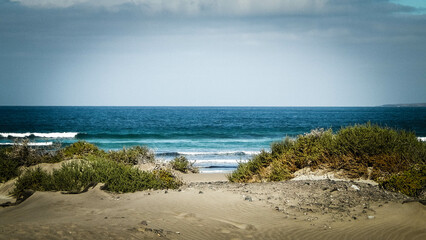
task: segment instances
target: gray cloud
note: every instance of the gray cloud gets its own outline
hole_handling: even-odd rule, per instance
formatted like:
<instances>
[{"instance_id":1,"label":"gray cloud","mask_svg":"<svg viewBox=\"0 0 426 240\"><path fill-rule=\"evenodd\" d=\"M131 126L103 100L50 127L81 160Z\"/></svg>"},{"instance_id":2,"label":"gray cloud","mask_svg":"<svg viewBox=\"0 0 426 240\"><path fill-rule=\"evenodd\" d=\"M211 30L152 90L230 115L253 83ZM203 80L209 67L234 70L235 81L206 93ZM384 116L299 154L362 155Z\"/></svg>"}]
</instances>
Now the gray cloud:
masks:
<instances>
[{"instance_id":1,"label":"gray cloud","mask_svg":"<svg viewBox=\"0 0 426 240\"><path fill-rule=\"evenodd\" d=\"M10 104L109 105L354 105L375 105L398 102L425 102L426 72L426 15L414 14L415 8L395 4L385 0L373 0L225 1L182 1L138 1L85 1L48 1L0 0L0 85L0 105Z\"/></svg>"},{"instance_id":2,"label":"gray cloud","mask_svg":"<svg viewBox=\"0 0 426 240\"><path fill-rule=\"evenodd\" d=\"M100 1L86 0L11 0L28 7L41 8L71 8L75 7L92 8L102 8L113 11L118 11L129 8L136 9L141 12L149 15L153 15L165 13L179 15L197 16L200 15L242 16L255 16L315 14L343 14L373 12L379 13L408 12L415 10L414 8L400 5L392 3L387 0L261 0L263 1L255 0L104 0Z\"/></svg>"}]
</instances>

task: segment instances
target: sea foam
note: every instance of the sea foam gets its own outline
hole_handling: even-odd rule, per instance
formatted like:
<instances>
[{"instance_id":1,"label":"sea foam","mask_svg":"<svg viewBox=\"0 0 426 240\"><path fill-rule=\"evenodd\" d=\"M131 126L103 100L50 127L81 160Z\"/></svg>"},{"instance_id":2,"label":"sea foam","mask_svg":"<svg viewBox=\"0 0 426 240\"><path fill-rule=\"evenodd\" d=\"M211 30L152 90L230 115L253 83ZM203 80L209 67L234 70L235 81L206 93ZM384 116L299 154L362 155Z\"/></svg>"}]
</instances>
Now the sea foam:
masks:
<instances>
[{"instance_id":1,"label":"sea foam","mask_svg":"<svg viewBox=\"0 0 426 240\"><path fill-rule=\"evenodd\" d=\"M49 138L73 138L79 133L75 132L63 132L43 133L32 133L26 132L28 133L0 133L0 136L4 138L12 137L15 138L22 138L29 137L34 136L32 137Z\"/></svg>"},{"instance_id":2,"label":"sea foam","mask_svg":"<svg viewBox=\"0 0 426 240\"><path fill-rule=\"evenodd\" d=\"M50 146L54 143L52 142L31 142L26 144L29 146ZM15 145L22 145L22 143L0 143L0 145L4 145L8 146Z\"/></svg>"},{"instance_id":3,"label":"sea foam","mask_svg":"<svg viewBox=\"0 0 426 240\"><path fill-rule=\"evenodd\" d=\"M195 156L214 155L238 155L236 156L253 155L258 154L261 152L259 151L220 151L216 152L210 151L212 152L160 152L156 154L159 156L181 156L179 155L188 156Z\"/></svg>"}]
</instances>

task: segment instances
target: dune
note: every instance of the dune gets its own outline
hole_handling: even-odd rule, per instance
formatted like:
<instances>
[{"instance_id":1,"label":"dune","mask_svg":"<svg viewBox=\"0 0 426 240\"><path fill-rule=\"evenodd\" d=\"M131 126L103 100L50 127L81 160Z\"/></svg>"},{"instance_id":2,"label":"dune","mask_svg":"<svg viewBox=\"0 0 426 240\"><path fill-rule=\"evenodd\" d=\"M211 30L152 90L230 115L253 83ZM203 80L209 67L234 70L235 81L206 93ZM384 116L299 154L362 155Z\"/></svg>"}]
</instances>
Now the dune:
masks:
<instances>
[{"instance_id":1,"label":"dune","mask_svg":"<svg viewBox=\"0 0 426 240\"><path fill-rule=\"evenodd\" d=\"M241 184L227 182L224 174L183 174L184 186L177 190L144 191L124 194L113 194L101 190L99 184L85 193L77 194L63 194L59 192L36 192L21 204L0 209L0 239L183 239L426 239L426 207L418 202L402 203L409 198L400 194L386 192L371 184L357 182L325 180L304 180L273 183L263 183ZM359 189L353 188L355 184Z\"/></svg>"}]
</instances>

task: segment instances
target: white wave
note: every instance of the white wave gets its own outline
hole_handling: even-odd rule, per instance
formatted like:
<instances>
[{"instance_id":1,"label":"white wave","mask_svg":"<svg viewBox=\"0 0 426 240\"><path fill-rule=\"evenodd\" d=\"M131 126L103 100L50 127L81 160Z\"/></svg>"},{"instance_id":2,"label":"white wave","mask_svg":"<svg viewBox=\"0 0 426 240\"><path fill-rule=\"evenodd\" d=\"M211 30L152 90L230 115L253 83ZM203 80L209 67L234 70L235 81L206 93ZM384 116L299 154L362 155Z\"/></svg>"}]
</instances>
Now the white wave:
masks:
<instances>
[{"instance_id":1,"label":"white wave","mask_svg":"<svg viewBox=\"0 0 426 240\"><path fill-rule=\"evenodd\" d=\"M225 139L227 140L219 139L213 139L209 140L199 139L151 139L153 138L147 139L134 139L128 140L114 139L113 137L110 139L104 140L100 140L96 139L96 142L101 143L144 143L153 144L160 143L158 144L165 143L194 143L198 144L203 143L209 144L210 143L216 144L229 143L252 143L265 142L269 143L270 142L279 141L279 139L246 139Z\"/></svg>"},{"instance_id":2,"label":"white wave","mask_svg":"<svg viewBox=\"0 0 426 240\"><path fill-rule=\"evenodd\" d=\"M32 142L27 144L29 146L49 146L53 144L53 142ZM16 145L22 145L22 143L0 143L0 145L10 146L18 144Z\"/></svg>"},{"instance_id":3,"label":"white wave","mask_svg":"<svg viewBox=\"0 0 426 240\"><path fill-rule=\"evenodd\" d=\"M28 132L26 133L0 133L0 136L5 138L9 137L22 138L33 136L35 137L48 138L73 138L79 133L75 132L63 132L43 133L32 133Z\"/></svg>"},{"instance_id":4,"label":"white wave","mask_svg":"<svg viewBox=\"0 0 426 240\"><path fill-rule=\"evenodd\" d=\"M213 173L230 173L234 170L229 169L223 170L214 169L216 170L208 169L200 169L200 173L206 173L204 174Z\"/></svg>"},{"instance_id":5,"label":"white wave","mask_svg":"<svg viewBox=\"0 0 426 240\"><path fill-rule=\"evenodd\" d=\"M421 141L426 142L426 137L418 137L418 140Z\"/></svg>"},{"instance_id":6,"label":"white wave","mask_svg":"<svg viewBox=\"0 0 426 240\"><path fill-rule=\"evenodd\" d=\"M259 151L220 151L218 152L178 152L179 155L195 156L196 155L253 155L258 154L261 152Z\"/></svg>"},{"instance_id":7,"label":"white wave","mask_svg":"<svg viewBox=\"0 0 426 240\"><path fill-rule=\"evenodd\" d=\"M208 160L195 160L196 162L196 164L208 163L209 164L238 164L240 162L247 162L248 160L230 159L210 159Z\"/></svg>"}]
</instances>

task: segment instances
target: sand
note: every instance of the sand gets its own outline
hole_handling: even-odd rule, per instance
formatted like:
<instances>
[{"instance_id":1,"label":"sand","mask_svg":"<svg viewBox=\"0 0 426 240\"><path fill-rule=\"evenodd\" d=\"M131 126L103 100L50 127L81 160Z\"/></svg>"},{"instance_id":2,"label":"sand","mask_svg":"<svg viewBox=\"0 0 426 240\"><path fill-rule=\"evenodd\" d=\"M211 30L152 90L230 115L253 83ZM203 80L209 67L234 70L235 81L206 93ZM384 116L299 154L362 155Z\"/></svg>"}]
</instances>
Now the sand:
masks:
<instances>
[{"instance_id":1,"label":"sand","mask_svg":"<svg viewBox=\"0 0 426 240\"><path fill-rule=\"evenodd\" d=\"M227 182L225 174L183 174L182 178L186 184L177 190L146 191L124 194L113 194L100 190L101 183L84 194L62 194L58 192L36 192L24 202L16 206L0 208L0 239L307 239L426 239L426 207L418 202L402 203L410 199L400 194L386 192L371 184L360 182L306 179L275 183L236 184Z\"/></svg>"}]
</instances>

